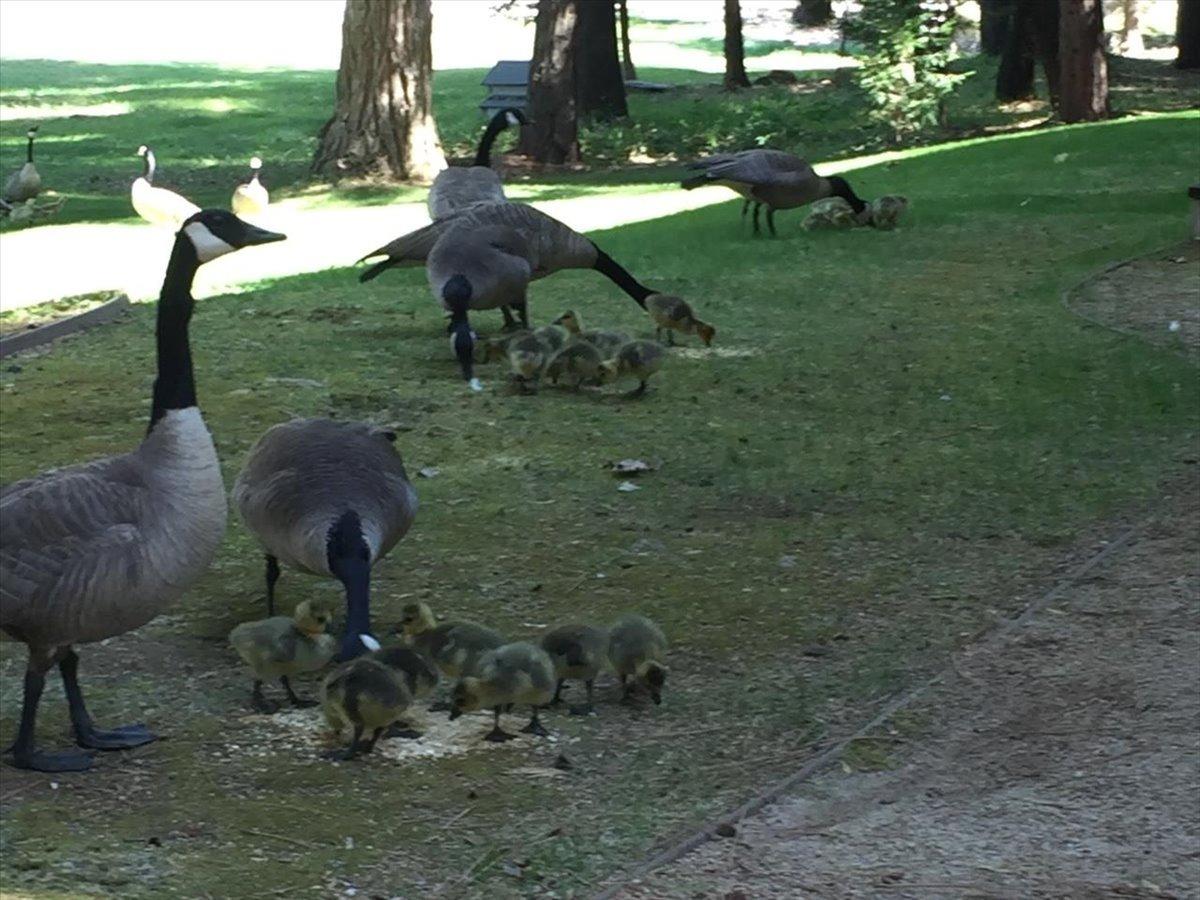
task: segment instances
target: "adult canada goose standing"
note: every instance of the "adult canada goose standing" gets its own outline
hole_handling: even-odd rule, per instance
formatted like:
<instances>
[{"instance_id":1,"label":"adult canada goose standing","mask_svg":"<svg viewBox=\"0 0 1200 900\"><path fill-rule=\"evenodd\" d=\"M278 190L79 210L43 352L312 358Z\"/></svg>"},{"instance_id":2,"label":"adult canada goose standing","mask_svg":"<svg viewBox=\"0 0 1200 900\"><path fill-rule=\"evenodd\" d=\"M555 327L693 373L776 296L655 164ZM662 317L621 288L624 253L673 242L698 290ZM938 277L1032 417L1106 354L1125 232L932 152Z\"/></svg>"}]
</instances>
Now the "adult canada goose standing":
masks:
<instances>
[{"instance_id":1,"label":"adult canada goose standing","mask_svg":"<svg viewBox=\"0 0 1200 900\"><path fill-rule=\"evenodd\" d=\"M347 617L339 656L345 660L364 652L360 635L370 635L370 578L373 565L391 550L409 530L418 507L417 497L394 445L395 433L367 424L318 418L294 420L271 427L255 444L235 482L232 496L242 518L265 549L268 615L274 615L274 587L280 573L280 562L314 575L337 578L345 589Z\"/></svg>"},{"instance_id":2,"label":"adult canada goose standing","mask_svg":"<svg viewBox=\"0 0 1200 900\"><path fill-rule=\"evenodd\" d=\"M247 218L260 215L265 212L269 204L269 194L260 181L260 171L262 167L262 160L256 156L251 158L250 163L251 176L248 182L238 184L232 195L232 209L238 215Z\"/></svg>"},{"instance_id":3,"label":"adult canada goose standing","mask_svg":"<svg viewBox=\"0 0 1200 900\"><path fill-rule=\"evenodd\" d=\"M430 217L435 220L481 202L504 202L506 198L499 174L490 168L490 155L493 143L500 132L508 127L526 123L526 118L520 110L513 108L506 108L499 111L493 116L484 132L473 163L470 167L449 167L437 175L429 191L427 202Z\"/></svg>"},{"instance_id":4,"label":"adult canada goose standing","mask_svg":"<svg viewBox=\"0 0 1200 900\"><path fill-rule=\"evenodd\" d=\"M42 183L41 178L34 163L33 154L33 148L38 126L33 126L27 132L27 159L20 169L12 174L7 181L4 190L3 199L10 203L22 203L37 196L40 192Z\"/></svg>"},{"instance_id":5,"label":"adult canada goose standing","mask_svg":"<svg viewBox=\"0 0 1200 900\"><path fill-rule=\"evenodd\" d=\"M152 224L178 228L180 224L198 212L199 208L190 201L175 192L152 185L156 167L155 155L147 145L141 145L136 153L143 159L144 168L143 174L134 180L131 187L131 202L139 216Z\"/></svg>"},{"instance_id":6,"label":"adult canada goose standing","mask_svg":"<svg viewBox=\"0 0 1200 900\"><path fill-rule=\"evenodd\" d=\"M759 213L762 206L767 206L767 223L772 236L776 235L773 217L776 209L791 209L831 196L841 197L849 203L855 214L865 222L869 221L868 205L853 190L845 179L839 176L820 177L806 160L791 154L776 150L758 149L729 154L721 154L697 161L687 167L700 172L684 180L681 186L688 190L713 183L729 187L746 199L742 212L744 217L747 203L754 203L753 222L754 233L759 234Z\"/></svg>"},{"instance_id":7,"label":"adult canada goose standing","mask_svg":"<svg viewBox=\"0 0 1200 900\"><path fill-rule=\"evenodd\" d=\"M17 738L11 749L15 766L46 771L74 771L89 768L92 756L86 753L48 754L35 749L35 720L48 669L57 664L62 675L76 741L86 749L124 749L152 741L155 736L140 724L103 732L94 727L78 684L75 644L99 641L134 629L148 622L207 570L226 528L226 502L217 454L197 404L188 333L194 303L189 289L200 265L246 246L284 240L284 236L247 224L226 211L209 209L190 217L176 236L159 301L156 326L157 364L148 434L133 452L43 474L0 489L0 632L29 646L22 713Z\"/></svg>"}]
</instances>

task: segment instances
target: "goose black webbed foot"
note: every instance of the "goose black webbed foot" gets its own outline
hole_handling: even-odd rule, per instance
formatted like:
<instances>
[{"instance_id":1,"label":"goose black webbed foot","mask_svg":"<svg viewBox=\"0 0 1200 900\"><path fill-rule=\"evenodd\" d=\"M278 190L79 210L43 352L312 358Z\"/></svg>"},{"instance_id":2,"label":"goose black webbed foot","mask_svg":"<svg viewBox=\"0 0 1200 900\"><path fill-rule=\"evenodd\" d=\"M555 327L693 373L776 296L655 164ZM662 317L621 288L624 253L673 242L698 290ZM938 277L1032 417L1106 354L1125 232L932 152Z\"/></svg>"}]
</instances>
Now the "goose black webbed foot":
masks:
<instances>
[{"instance_id":1,"label":"goose black webbed foot","mask_svg":"<svg viewBox=\"0 0 1200 900\"><path fill-rule=\"evenodd\" d=\"M86 771L93 766L93 753L68 751L57 753L49 753L30 749L22 751L13 749L12 765L17 768L49 773Z\"/></svg>"},{"instance_id":2,"label":"goose black webbed foot","mask_svg":"<svg viewBox=\"0 0 1200 900\"><path fill-rule=\"evenodd\" d=\"M384 739L390 739L395 738L413 740L418 739L422 737L422 733L417 731L406 723L397 722L388 727L381 737Z\"/></svg>"},{"instance_id":3,"label":"goose black webbed foot","mask_svg":"<svg viewBox=\"0 0 1200 900\"><path fill-rule=\"evenodd\" d=\"M110 730L102 730L92 727L85 730L76 730L76 741L79 746L95 750L120 750L129 749L147 744L157 740L157 736L141 724L125 726Z\"/></svg>"},{"instance_id":4,"label":"goose black webbed foot","mask_svg":"<svg viewBox=\"0 0 1200 900\"><path fill-rule=\"evenodd\" d=\"M484 738L485 741L495 743L505 742L516 739L517 736L504 731L497 726L492 729Z\"/></svg>"},{"instance_id":5,"label":"goose black webbed foot","mask_svg":"<svg viewBox=\"0 0 1200 900\"><path fill-rule=\"evenodd\" d=\"M570 716L592 716L596 715L594 707L590 704L585 704L583 705L574 705L570 707L568 711Z\"/></svg>"}]
</instances>

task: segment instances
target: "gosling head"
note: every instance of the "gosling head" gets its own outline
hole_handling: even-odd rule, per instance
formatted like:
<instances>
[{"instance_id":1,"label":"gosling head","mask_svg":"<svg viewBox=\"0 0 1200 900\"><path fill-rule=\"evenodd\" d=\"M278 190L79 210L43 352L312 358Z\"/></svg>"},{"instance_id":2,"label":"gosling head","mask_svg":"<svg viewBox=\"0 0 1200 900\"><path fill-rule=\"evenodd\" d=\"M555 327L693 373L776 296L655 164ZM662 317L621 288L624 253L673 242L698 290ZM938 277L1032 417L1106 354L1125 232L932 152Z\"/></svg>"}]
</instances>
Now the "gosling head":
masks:
<instances>
[{"instance_id":1,"label":"gosling head","mask_svg":"<svg viewBox=\"0 0 1200 900\"><path fill-rule=\"evenodd\" d=\"M269 231L250 224L228 211L220 209L207 209L197 212L185 221L179 232L187 237L196 251L198 262L202 264L245 247L285 240L287 235Z\"/></svg>"},{"instance_id":2,"label":"gosling head","mask_svg":"<svg viewBox=\"0 0 1200 900\"><path fill-rule=\"evenodd\" d=\"M451 706L449 716L450 720L455 720L466 712L470 712L480 708L484 705L482 696L481 685L477 678L467 677L459 680L453 687L450 700Z\"/></svg>"},{"instance_id":3,"label":"gosling head","mask_svg":"<svg viewBox=\"0 0 1200 900\"><path fill-rule=\"evenodd\" d=\"M638 675L646 685L652 701L658 706L662 701L662 691L665 684L668 669L660 663L653 661L648 661L638 667Z\"/></svg>"},{"instance_id":4,"label":"gosling head","mask_svg":"<svg viewBox=\"0 0 1200 900\"><path fill-rule=\"evenodd\" d=\"M697 320L695 327L696 332L705 346L711 346L717 330L710 324Z\"/></svg>"},{"instance_id":5,"label":"gosling head","mask_svg":"<svg viewBox=\"0 0 1200 900\"><path fill-rule=\"evenodd\" d=\"M616 359L611 359L601 363L598 378L601 384L608 384L618 379L620 372L620 362Z\"/></svg>"},{"instance_id":6,"label":"gosling head","mask_svg":"<svg viewBox=\"0 0 1200 900\"><path fill-rule=\"evenodd\" d=\"M564 328L569 332L573 334L578 334L582 329L579 315L573 310L568 310L552 321L554 325L558 325Z\"/></svg>"},{"instance_id":7,"label":"gosling head","mask_svg":"<svg viewBox=\"0 0 1200 900\"><path fill-rule=\"evenodd\" d=\"M403 608L400 623L400 630L406 637L413 637L435 627L436 621L430 607L424 603L408 604Z\"/></svg>"},{"instance_id":8,"label":"gosling head","mask_svg":"<svg viewBox=\"0 0 1200 900\"><path fill-rule=\"evenodd\" d=\"M293 618L300 629L310 634L317 634L325 632L332 619L332 610L321 600L304 600L296 605Z\"/></svg>"}]
</instances>

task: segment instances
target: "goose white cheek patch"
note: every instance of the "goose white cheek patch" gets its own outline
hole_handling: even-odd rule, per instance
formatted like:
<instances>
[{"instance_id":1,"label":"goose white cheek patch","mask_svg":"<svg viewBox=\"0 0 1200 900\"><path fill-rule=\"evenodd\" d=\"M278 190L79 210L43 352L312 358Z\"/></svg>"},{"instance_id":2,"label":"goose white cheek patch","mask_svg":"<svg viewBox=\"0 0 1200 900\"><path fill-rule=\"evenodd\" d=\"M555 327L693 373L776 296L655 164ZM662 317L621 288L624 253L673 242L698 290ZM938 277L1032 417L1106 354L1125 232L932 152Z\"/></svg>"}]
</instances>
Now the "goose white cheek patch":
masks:
<instances>
[{"instance_id":1,"label":"goose white cheek patch","mask_svg":"<svg viewBox=\"0 0 1200 900\"><path fill-rule=\"evenodd\" d=\"M184 231L188 236L196 250L199 261L205 263L225 254L233 252L236 248L214 235L206 226L199 222L193 222L185 226Z\"/></svg>"}]
</instances>

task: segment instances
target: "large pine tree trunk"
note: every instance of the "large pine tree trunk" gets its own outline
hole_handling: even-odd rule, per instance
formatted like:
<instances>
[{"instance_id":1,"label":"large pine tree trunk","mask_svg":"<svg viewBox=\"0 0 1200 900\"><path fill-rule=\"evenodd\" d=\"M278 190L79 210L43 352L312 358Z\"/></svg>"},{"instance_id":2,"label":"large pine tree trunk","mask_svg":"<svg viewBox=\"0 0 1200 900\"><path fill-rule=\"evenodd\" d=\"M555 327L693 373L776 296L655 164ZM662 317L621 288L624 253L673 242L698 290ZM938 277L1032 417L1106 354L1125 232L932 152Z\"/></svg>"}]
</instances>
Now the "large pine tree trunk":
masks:
<instances>
[{"instance_id":1,"label":"large pine tree trunk","mask_svg":"<svg viewBox=\"0 0 1200 900\"><path fill-rule=\"evenodd\" d=\"M618 0L617 5L619 15L620 35L622 55L622 68L624 79L628 81L637 79L636 69L631 57L628 8L626 0Z\"/></svg>"},{"instance_id":2,"label":"large pine tree trunk","mask_svg":"<svg viewBox=\"0 0 1200 900\"><path fill-rule=\"evenodd\" d=\"M1177 9L1176 30L1176 43L1178 54L1175 64L1177 68L1183 69L1200 68L1200 0L1179 0Z\"/></svg>"},{"instance_id":3,"label":"large pine tree trunk","mask_svg":"<svg viewBox=\"0 0 1200 900\"><path fill-rule=\"evenodd\" d=\"M1060 59L1062 68L1059 113L1064 122L1092 121L1108 116L1108 96L1107 67L1104 49L1103 0L1060 0Z\"/></svg>"},{"instance_id":4,"label":"large pine tree trunk","mask_svg":"<svg viewBox=\"0 0 1200 900\"><path fill-rule=\"evenodd\" d=\"M579 0L540 0L536 20L533 58L531 65L527 112L530 121L522 127L519 150L536 161L557 164L578 161L580 157L576 107L575 50Z\"/></svg>"},{"instance_id":5,"label":"large pine tree trunk","mask_svg":"<svg viewBox=\"0 0 1200 900\"><path fill-rule=\"evenodd\" d=\"M618 53L616 29L616 11L612 0L584 0L578 4L578 21L575 40L575 74L579 117L587 118L612 119L628 115L625 90Z\"/></svg>"},{"instance_id":6,"label":"large pine tree trunk","mask_svg":"<svg viewBox=\"0 0 1200 900\"><path fill-rule=\"evenodd\" d=\"M744 63L744 49L742 31L742 21L739 0L724 0L724 49L725 65L724 86L727 91L750 86Z\"/></svg>"},{"instance_id":7,"label":"large pine tree trunk","mask_svg":"<svg viewBox=\"0 0 1200 900\"><path fill-rule=\"evenodd\" d=\"M446 165L432 113L431 0L347 0L343 22L343 45L337 81L334 113L321 130L312 170L331 175L378 175L398 179L430 180Z\"/></svg>"}]
</instances>

